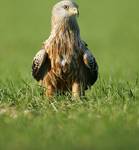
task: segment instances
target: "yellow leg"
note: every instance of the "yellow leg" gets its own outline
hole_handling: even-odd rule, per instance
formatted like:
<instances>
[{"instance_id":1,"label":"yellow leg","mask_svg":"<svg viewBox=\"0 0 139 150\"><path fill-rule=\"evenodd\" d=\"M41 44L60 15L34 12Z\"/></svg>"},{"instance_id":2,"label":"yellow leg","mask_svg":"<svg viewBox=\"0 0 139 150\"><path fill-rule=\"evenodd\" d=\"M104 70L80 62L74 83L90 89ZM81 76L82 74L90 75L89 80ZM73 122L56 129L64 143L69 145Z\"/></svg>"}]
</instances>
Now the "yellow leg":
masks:
<instances>
[{"instance_id":1,"label":"yellow leg","mask_svg":"<svg viewBox=\"0 0 139 150\"><path fill-rule=\"evenodd\" d=\"M55 93L55 88L51 85L49 85L47 86L46 95L48 98L52 98L53 97Z\"/></svg>"},{"instance_id":2,"label":"yellow leg","mask_svg":"<svg viewBox=\"0 0 139 150\"><path fill-rule=\"evenodd\" d=\"M78 82L74 82L72 85L72 97L75 98L80 98L81 91L80 90L80 84Z\"/></svg>"}]
</instances>

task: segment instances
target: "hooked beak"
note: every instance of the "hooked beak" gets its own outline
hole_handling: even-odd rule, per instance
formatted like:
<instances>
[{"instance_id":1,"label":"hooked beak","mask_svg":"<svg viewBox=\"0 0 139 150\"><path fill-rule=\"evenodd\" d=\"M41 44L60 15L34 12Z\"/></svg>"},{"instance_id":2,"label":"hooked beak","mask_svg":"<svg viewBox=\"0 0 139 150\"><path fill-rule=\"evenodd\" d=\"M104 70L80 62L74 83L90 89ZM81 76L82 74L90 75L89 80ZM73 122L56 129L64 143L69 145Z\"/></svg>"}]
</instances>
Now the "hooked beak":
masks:
<instances>
[{"instance_id":1,"label":"hooked beak","mask_svg":"<svg viewBox=\"0 0 139 150\"><path fill-rule=\"evenodd\" d=\"M69 10L71 15L77 15L79 18L79 10L75 7L73 8L72 8Z\"/></svg>"}]
</instances>

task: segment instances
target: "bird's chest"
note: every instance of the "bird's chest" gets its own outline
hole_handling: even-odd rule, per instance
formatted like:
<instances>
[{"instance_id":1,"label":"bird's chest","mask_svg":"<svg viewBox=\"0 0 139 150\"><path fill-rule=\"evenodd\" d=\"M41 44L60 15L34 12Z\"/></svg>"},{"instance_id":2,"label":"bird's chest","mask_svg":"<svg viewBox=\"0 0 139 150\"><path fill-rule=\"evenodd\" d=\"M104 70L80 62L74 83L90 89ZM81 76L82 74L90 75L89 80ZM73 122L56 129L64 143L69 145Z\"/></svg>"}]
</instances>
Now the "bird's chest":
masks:
<instances>
[{"instance_id":1,"label":"bird's chest","mask_svg":"<svg viewBox=\"0 0 139 150\"><path fill-rule=\"evenodd\" d=\"M78 64L79 55L76 51L72 50L74 51L60 51L56 54L57 53L53 54L56 56L52 59L51 58L52 62L51 60L51 65L53 69L53 70L57 76L61 76L65 75L63 76L67 75L67 76L74 73L74 71L78 69L78 65L79 63Z\"/></svg>"}]
</instances>

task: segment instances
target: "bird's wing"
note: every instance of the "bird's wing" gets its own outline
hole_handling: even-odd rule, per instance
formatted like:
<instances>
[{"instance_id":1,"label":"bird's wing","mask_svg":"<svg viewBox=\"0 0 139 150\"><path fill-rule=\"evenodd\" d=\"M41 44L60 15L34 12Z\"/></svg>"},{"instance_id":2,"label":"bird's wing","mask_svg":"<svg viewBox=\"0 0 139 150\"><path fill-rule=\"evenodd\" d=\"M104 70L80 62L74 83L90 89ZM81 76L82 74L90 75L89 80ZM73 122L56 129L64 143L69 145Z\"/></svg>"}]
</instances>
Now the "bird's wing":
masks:
<instances>
[{"instance_id":1,"label":"bird's wing","mask_svg":"<svg viewBox=\"0 0 139 150\"><path fill-rule=\"evenodd\" d=\"M93 85L96 81L98 77L98 65L95 58L92 54L90 50L89 50L87 46L88 46L84 41L83 44L83 48L82 46L83 54L83 62L85 66L85 71L87 79L86 81L87 83L86 82L87 86L86 84L87 87L86 88L89 86Z\"/></svg>"},{"instance_id":2,"label":"bird's wing","mask_svg":"<svg viewBox=\"0 0 139 150\"><path fill-rule=\"evenodd\" d=\"M93 56L89 50L86 50L83 55L83 61L87 68L91 70L89 71L97 71L98 70L98 66L94 56Z\"/></svg>"},{"instance_id":3,"label":"bird's wing","mask_svg":"<svg viewBox=\"0 0 139 150\"><path fill-rule=\"evenodd\" d=\"M48 57L48 55L45 50L46 49L42 49L38 51L33 60L32 67L32 76L38 81L43 80L44 76L47 72L50 66L50 61Z\"/></svg>"}]
</instances>

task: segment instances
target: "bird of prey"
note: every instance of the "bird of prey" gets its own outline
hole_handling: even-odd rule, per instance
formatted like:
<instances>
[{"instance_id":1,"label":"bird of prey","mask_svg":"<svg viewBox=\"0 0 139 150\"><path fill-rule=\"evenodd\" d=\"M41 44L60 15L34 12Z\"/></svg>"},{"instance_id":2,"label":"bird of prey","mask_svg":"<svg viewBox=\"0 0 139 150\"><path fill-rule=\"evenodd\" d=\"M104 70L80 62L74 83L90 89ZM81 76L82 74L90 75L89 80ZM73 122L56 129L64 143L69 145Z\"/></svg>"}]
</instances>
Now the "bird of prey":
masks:
<instances>
[{"instance_id":1,"label":"bird of prey","mask_svg":"<svg viewBox=\"0 0 139 150\"><path fill-rule=\"evenodd\" d=\"M80 35L80 31L77 20L77 16L79 16L79 9L78 5L74 2L70 0L63 0L54 5L52 12L51 27L51 33L48 39L44 43L41 50L36 54L33 60L32 69L32 75L37 81L41 82L42 86L46 88L46 95L49 97L53 97L56 93L60 93L71 92L73 97L80 97L85 95L85 91L93 85L96 81L98 77L98 66L94 56L93 56L86 43L82 40Z\"/></svg>"}]
</instances>

